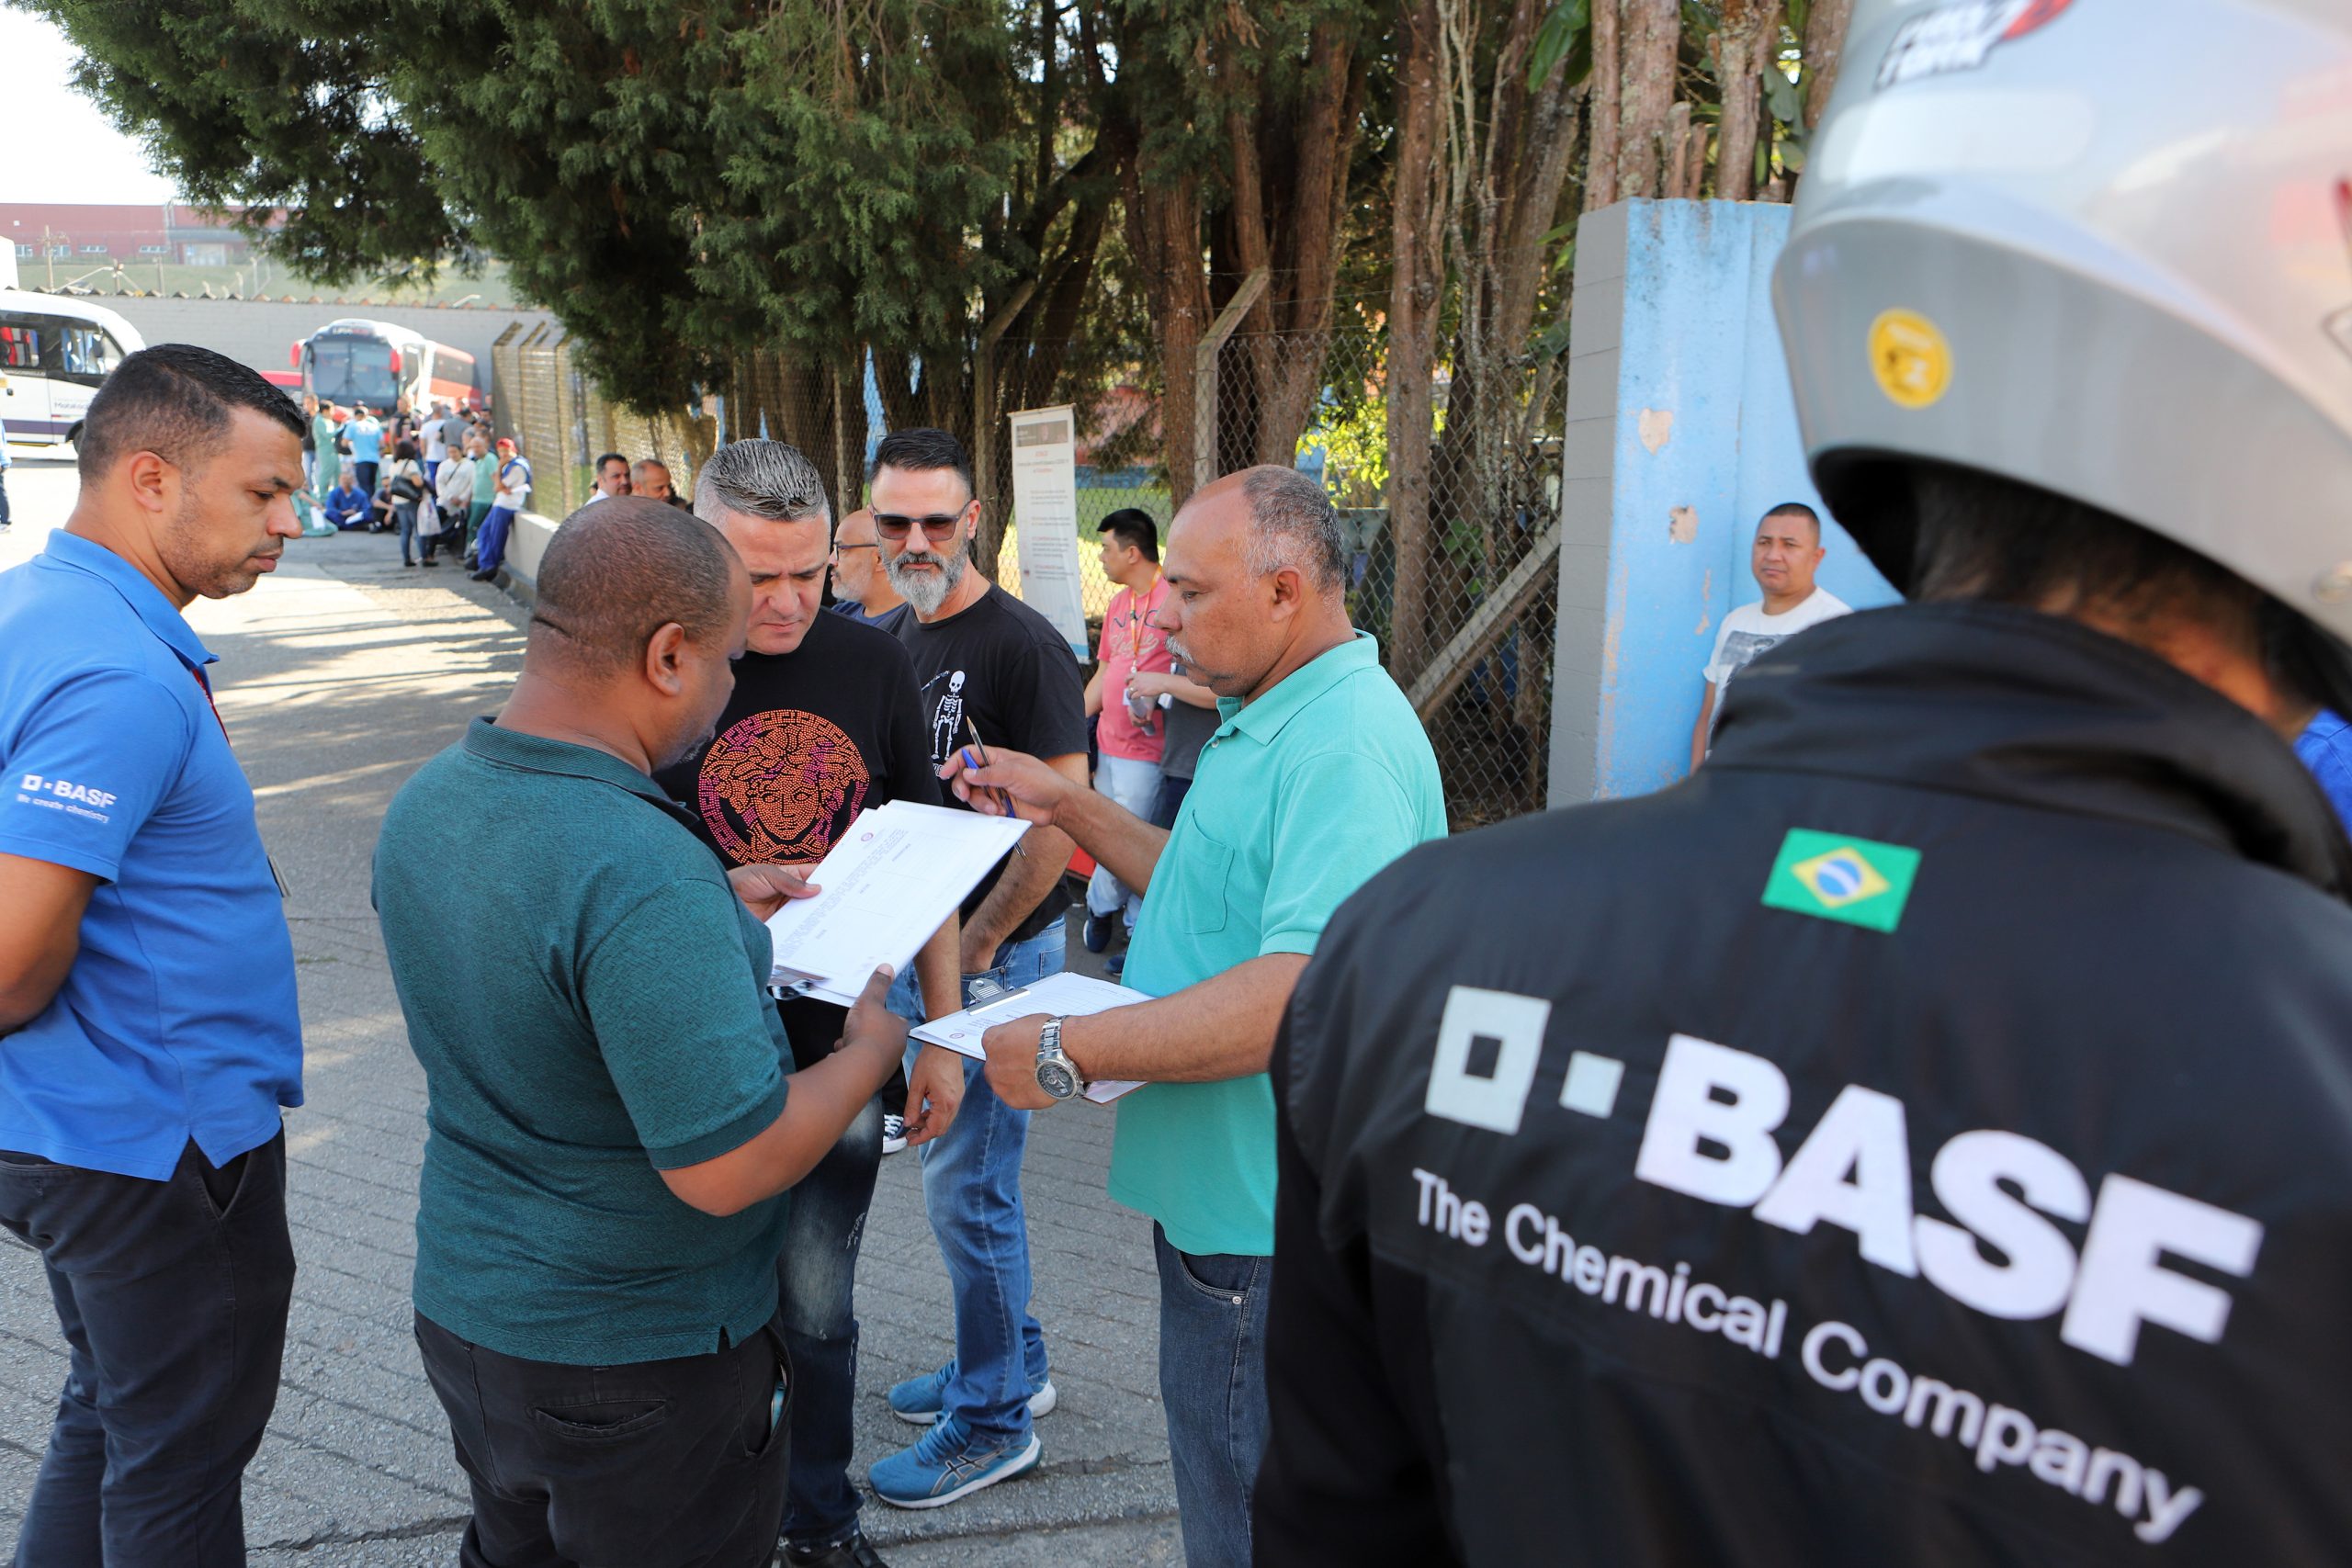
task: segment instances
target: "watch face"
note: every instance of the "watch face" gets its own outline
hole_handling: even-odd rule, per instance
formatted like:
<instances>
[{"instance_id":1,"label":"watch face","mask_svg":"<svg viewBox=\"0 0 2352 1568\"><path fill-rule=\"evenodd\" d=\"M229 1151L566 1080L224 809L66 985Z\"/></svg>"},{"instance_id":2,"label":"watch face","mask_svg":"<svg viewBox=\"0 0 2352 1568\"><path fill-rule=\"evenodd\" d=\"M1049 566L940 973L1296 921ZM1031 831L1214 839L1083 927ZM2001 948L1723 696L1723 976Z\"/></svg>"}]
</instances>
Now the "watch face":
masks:
<instances>
[{"instance_id":1,"label":"watch face","mask_svg":"<svg viewBox=\"0 0 2352 1568\"><path fill-rule=\"evenodd\" d=\"M1067 1066L1059 1062L1046 1061L1039 1063L1037 1069L1037 1080L1044 1091L1057 1100L1070 1099L1078 1090L1078 1082L1075 1073Z\"/></svg>"}]
</instances>

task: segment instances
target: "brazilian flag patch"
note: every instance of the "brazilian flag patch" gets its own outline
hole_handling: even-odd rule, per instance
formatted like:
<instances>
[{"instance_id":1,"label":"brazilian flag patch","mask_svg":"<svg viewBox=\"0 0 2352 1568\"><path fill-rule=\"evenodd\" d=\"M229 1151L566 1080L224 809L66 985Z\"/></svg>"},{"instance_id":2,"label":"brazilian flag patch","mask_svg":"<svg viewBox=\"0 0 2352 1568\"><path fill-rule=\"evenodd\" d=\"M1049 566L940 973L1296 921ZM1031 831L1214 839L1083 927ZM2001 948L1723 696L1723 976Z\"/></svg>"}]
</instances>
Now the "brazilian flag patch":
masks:
<instances>
[{"instance_id":1,"label":"brazilian flag patch","mask_svg":"<svg viewBox=\"0 0 2352 1568\"><path fill-rule=\"evenodd\" d=\"M1766 906L1886 932L1897 930L1923 856L1916 849L1803 828L1787 832L1760 900Z\"/></svg>"}]
</instances>

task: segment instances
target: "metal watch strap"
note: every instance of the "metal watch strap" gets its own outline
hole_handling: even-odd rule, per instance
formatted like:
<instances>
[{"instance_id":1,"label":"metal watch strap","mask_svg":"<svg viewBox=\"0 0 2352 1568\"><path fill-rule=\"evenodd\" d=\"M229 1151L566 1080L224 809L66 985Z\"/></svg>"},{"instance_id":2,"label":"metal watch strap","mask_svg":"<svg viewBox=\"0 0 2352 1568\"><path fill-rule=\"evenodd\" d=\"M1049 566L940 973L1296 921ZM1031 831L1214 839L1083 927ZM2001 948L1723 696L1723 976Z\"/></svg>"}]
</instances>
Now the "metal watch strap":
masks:
<instances>
[{"instance_id":1,"label":"metal watch strap","mask_svg":"<svg viewBox=\"0 0 2352 1568\"><path fill-rule=\"evenodd\" d=\"M1063 1050L1060 1043L1060 1032L1066 1017L1055 1016L1047 1019L1040 1029L1037 1059L1041 1069L1048 1063L1056 1064L1068 1074L1074 1087L1072 1093L1056 1099L1075 1098L1083 1091L1084 1081L1074 1064ZM1043 1088L1043 1076L1041 1071L1040 1083Z\"/></svg>"}]
</instances>

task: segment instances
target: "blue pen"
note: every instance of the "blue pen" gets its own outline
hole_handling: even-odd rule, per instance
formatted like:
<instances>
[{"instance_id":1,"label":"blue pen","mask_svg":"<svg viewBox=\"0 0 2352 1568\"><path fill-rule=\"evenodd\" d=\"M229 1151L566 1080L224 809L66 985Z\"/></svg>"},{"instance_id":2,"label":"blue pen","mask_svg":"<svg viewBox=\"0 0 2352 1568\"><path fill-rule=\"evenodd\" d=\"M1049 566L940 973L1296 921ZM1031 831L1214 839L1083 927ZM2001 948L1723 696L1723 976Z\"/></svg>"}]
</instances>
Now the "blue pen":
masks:
<instances>
[{"instance_id":1,"label":"blue pen","mask_svg":"<svg viewBox=\"0 0 2352 1568\"><path fill-rule=\"evenodd\" d=\"M960 750L961 758L967 769L990 766L989 760L975 725L967 714L965 717L967 733L971 736L972 747ZM1009 795L1003 789L998 788L995 792L1006 817L1015 816ZM1014 846L1016 853L1027 859L1025 844L1017 840ZM974 761L974 750L978 751L978 762Z\"/></svg>"}]
</instances>

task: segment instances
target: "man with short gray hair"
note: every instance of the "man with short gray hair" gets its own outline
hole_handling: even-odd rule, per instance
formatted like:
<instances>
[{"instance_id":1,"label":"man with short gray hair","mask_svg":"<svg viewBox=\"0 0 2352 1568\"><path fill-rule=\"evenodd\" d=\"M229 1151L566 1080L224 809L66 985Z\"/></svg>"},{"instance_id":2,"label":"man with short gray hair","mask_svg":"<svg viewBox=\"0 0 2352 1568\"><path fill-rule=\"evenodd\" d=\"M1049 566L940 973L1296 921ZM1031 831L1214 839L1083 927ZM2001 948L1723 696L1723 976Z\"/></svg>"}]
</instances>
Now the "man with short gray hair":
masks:
<instances>
[{"instance_id":1,"label":"man with short gray hair","mask_svg":"<svg viewBox=\"0 0 2352 1568\"><path fill-rule=\"evenodd\" d=\"M695 476L696 513L729 540L750 571L752 605L732 692L707 741L654 776L727 866L820 862L863 810L897 799L942 805L909 655L890 634L820 610L831 545L831 507L820 474L802 453L781 441L748 440L719 446ZM854 1265L882 1153L885 1109L873 1100L795 1190L779 1261L779 1316L795 1372L784 1562L797 1568L879 1568L858 1523L861 1495L850 1479L857 1323L853 1312ZM936 1046L922 1047L904 1091L906 1140L922 1145L946 1130L964 1095L964 1059ZM822 1062L843 1033L843 1010L807 998L776 1004L797 1064ZM951 917L917 957L913 972L933 1015L958 1009L958 922Z\"/></svg>"},{"instance_id":2,"label":"man with short gray hair","mask_svg":"<svg viewBox=\"0 0 2352 1568\"><path fill-rule=\"evenodd\" d=\"M1261 466L1199 490L1172 520L1162 567L1172 592L1156 624L1192 674L1217 694L1220 719L1171 831L1162 831L1034 759L991 745L987 766L967 748L944 771L959 798L1060 829L1127 886L1146 891L1123 980L1159 999L1085 1018L1024 1017L988 1031L988 1080L1007 1105L1042 1110L1077 1094L1087 1079L1143 1080L1147 1087L1121 1100L1109 1185L1113 1197L1152 1216L1161 1287L1160 1378L1188 1563L1206 1568L1250 1562L1250 1494L1267 1433L1263 1355L1273 1216L1276 1122L1268 1064L1292 987L1338 904L1401 853L1447 830L1436 759L1418 718L1346 612L1339 522L1318 484L1294 470Z\"/></svg>"},{"instance_id":3,"label":"man with short gray hair","mask_svg":"<svg viewBox=\"0 0 2352 1568\"><path fill-rule=\"evenodd\" d=\"M668 466L657 457L639 458L630 467L630 487L633 495L658 501L680 510L692 510L687 499L673 492L672 472Z\"/></svg>"}]
</instances>

